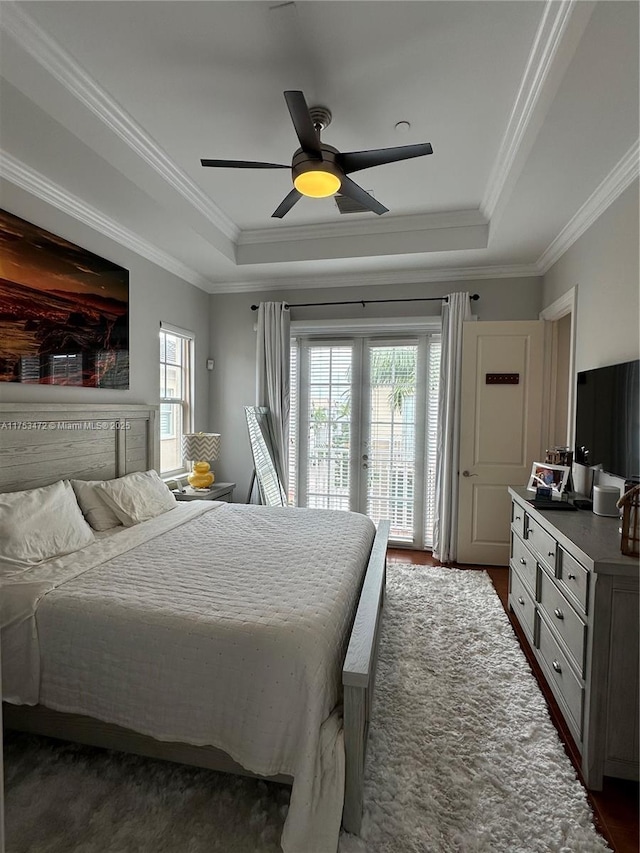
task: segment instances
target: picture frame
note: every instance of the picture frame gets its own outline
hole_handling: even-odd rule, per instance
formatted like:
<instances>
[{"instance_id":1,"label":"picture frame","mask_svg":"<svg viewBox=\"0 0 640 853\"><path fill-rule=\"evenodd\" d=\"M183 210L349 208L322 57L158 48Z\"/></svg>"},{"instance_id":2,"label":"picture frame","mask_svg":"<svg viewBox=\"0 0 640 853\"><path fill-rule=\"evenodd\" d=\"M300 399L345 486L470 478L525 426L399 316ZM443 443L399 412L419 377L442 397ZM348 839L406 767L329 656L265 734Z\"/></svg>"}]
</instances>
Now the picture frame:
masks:
<instances>
[{"instance_id":1,"label":"picture frame","mask_svg":"<svg viewBox=\"0 0 640 853\"><path fill-rule=\"evenodd\" d=\"M533 462L529 480L527 486L527 490L535 493L537 488L542 487L551 489L551 497L555 500L560 500L562 492L566 490L570 474L570 469L568 466L556 465L544 462Z\"/></svg>"}]
</instances>

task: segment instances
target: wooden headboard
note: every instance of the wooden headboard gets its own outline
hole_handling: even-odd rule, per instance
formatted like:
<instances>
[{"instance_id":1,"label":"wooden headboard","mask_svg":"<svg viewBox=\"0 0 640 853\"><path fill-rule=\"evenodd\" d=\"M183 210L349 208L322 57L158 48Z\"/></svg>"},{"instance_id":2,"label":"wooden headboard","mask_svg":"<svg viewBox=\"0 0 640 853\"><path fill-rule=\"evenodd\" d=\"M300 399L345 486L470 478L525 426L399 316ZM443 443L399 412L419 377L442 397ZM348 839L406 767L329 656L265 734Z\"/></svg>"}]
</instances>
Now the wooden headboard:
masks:
<instances>
[{"instance_id":1,"label":"wooden headboard","mask_svg":"<svg viewBox=\"0 0 640 853\"><path fill-rule=\"evenodd\" d=\"M0 493L40 487L63 479L104 480L154 468L159 469L158 407L145 405L99 404L0 404Z\"/></svg>"}]
</instances>

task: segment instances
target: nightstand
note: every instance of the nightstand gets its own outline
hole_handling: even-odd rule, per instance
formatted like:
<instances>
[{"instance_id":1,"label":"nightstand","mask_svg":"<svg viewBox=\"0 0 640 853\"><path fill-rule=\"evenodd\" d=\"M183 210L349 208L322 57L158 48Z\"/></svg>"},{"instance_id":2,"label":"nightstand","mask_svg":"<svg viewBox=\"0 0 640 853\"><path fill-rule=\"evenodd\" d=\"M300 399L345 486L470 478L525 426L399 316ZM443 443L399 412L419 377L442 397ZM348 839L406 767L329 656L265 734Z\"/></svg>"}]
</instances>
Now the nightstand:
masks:
<instances>
[{"instance_id":1,"label":"nightstand","mask_svg":"<svg viewBox=\"0 0 640 853\"><path fill-rule=\"evenodd\" d=\"M195 490L190 487L186 487L185 493L174 492L175 497L179 501L206 500L210 501L214 500L226 502L232 502L232 495L236 485L235 483L214 483L210 489L206 490Z\"/></svg>"}]
</instances>

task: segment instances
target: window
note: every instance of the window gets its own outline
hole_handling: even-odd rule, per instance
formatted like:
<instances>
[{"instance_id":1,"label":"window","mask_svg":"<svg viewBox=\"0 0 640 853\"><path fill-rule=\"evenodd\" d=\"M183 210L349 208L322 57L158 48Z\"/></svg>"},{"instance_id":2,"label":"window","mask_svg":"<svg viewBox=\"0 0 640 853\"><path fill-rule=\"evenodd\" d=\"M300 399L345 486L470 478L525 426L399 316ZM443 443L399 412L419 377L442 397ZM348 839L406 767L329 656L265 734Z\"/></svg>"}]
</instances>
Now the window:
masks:
<instances>
[{"instance_id":1,"label":"window","mask_svg":"<svg viewBox=\"0 0 640 853\"><path fill-rule=\"evenodd\" d=\"M160 467L162 475L170 475L185 471L186 467L182 455L181 445L183 433L191 431L193 418L192 395L191 389L192 383L191 369L194 340L192 334L169 327L163 324L160 333Z\"/></svg>"}]
</instances>

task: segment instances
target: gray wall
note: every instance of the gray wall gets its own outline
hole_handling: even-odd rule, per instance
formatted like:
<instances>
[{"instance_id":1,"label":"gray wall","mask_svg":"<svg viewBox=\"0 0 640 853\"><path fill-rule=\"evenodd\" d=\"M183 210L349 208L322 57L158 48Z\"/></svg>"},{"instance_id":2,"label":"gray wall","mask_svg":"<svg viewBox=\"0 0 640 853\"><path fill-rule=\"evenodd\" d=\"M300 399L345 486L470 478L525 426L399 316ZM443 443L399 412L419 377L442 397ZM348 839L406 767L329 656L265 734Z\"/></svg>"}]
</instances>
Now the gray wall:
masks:
<instances>
[{"instance_id":1,"label":"gray wall","mask_svg":"<svg viewBox=\"0 0 640 853\"><path fill-rule=\"evenodd\" d=\"M178 278L36 198L8 185L3 191L2 205L5 209L129 270L130 303L130 388L127 392L103 389L0 383L0 400L4 402L75 403L134 403L159 404L159 322L164 321L194 332L196 339L195 352L196 429L208 430L209 392L209 374L206 368L206 360L209 355L209 294Z\"/></svg>"},{"instance_id":2,"label":"gray wall","mask_svg":"<svg viewBox=\"0 0 640 853\"><path fill-rule=\"evenodd\" d=\"M636 180L565 253L543 277L543 306L547 307L571 288L577 285L577 304L576 367L577 371L640 358L639 241L639 207L638 182Z\"/></svg>"},{"instance_id":3,"label":"gray wall","mask_svg":"<svg viewBox=\"0 0 640 853\"><path fill-rule=\"evenodd\" d=\"M242 502L246 499L252 468L243 406L255 404L255 330L256 314L249 307L261 301L314 302L439 296L458 291L480 294L480 300L473 303L473 312L482 320L537 319L541 306L541 279L523 278L364 287L285 290L236 294L214 294L211 298L211 352L215 359L215 369L212 375L211 394L210 428L222 435L221 457L216 464L217 480L237 482L234 500ZM394 303L363 307L359 305L300 309L292 309L291 320L389 317L439 315L441 306L439 301L430 303Z\"/></svg>"}]
</instances>

